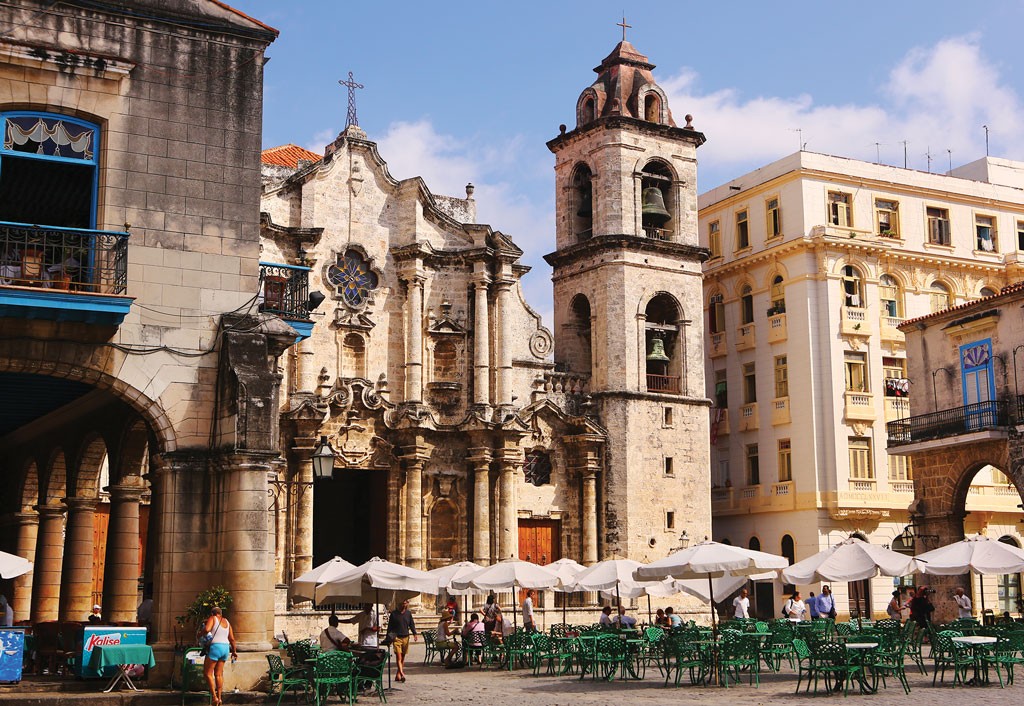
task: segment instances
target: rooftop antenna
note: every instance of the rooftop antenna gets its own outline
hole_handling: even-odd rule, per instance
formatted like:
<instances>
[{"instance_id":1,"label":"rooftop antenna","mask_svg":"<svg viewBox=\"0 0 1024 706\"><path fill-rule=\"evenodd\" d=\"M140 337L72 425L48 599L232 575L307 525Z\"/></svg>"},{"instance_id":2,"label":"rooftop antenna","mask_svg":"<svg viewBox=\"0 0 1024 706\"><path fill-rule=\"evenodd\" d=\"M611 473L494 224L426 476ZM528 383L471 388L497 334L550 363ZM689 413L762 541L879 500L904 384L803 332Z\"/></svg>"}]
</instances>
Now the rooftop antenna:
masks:
<instances>
[{"instance_id":1,"label":"rooftop antenna","mask_svg":"<svg viewBox=\"0 0 1024 706\"><path fill-rule=\"evenodd\" d=\"M982 126L985 132L986 156L987 158L989 155L989 128L986 124Z\"/></svg>"},{"instance_id":2,"label":"rooftop antenna","mask_svg":"<svg viewBox=\"0 0 1024 706\"><path fill-rule=\"evenodd\" d=\"M352 70L348 74L348 80L339 80L339 84L348 88L348 105L346 121L346 129L350 126L358 126L355 97L355 89L364 89L364 85L358 83L354 81L354 76Z\"/></svg>"},{"instance_id":3,"label":"rooftop antenna","mask_svg":"<svg viewBox=\"0 0 1024 706\"><path fill-rule=\"evenodd\" d=\"M625 16L623 13L622 23L615 23L622 28L622 41L625 42L626 40L626 28L632 28L632 26L627 24Z\"/></svg>"},{"instance_id":4,"label":"rooftop antenna","mask_svg":"<svg viewBox=\"0 0 1024 706\"><path fill-rule=\"evenodd\" d=\"M947 149L949 168L950 173L952 170L952 164L951 149Z\"/></svg>"},{"instance_id":5,"label":"rooftop antenna","mask_svg":"<svg viewBox=\"0 0 1024 706\"><path fill-rule=\"evenodd\" d=\"M908 141L904 140L902 144L904 148L904 169L908 168L908 160L907 149Z\"/></svg>"},{"instance_id":6,"label":"rooftop antenna","mask_svg":"<svg viewBox=\"0 0 1024 706\"><path fill-rule=\"evenodd\" d=\"M798 133L798 151L803 151L807 144L803 142L802 137L802 128L797 128L789 130Z\"/></svg>"},{"instance_id":7,"label":"rooftop antenna","mask_svg":"<svg viewBox=\"0 0 1024 706\"><path fill-rule=\"evenodd\" d=\"M876 164L880 164L880 144L882 143L876 142L874 144L876 148Z\"/></svg>"},{"instance_id":8,"label":"rooftop antenna","mask_svg":"<svg viewBox=\"0 0 1024 706\"><path fill-rule=\"evenodd\" d=\"M928 173L931 173L930 170L931 169L932 157L930 153L930 146L926 149L927 169Z\"/></svg>"}]
</instances>

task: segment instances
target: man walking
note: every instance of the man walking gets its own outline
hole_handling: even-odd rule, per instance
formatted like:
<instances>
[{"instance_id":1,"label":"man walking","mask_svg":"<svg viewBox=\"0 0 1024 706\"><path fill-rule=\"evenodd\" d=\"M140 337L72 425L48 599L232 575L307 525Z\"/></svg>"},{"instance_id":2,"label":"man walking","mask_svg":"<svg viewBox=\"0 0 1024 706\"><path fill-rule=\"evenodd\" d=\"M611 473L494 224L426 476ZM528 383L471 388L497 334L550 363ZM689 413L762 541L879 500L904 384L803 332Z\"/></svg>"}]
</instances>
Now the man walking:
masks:
<instances>
[{"instance_id":1,"label":"man walking","mask_svg":"<svg viewBox=\"0 0 1024 706\"><path fill-rule=\"evenodd\" d=\"M749 618L749 607L750 603L748 590L743 588L733 602L735 618Z\"/></svg>"},{"instance_id":2,"label":"man walking","mask_svg":"<svg viewBox=\"0 0 1024 706\"><path fill-rule=\"evenodd\" d=\"M817 607L820 617L835 619L836 613L833 595L828 585L823 585L820 594L817 598Z\"/></svg>"},{"instance_id":3,"label":"man walking","mask_svg":"<svg viewBox=\"0 0 1024 706\"><path fill-rule=\"evenodd\" d=\"M533 600L532 600L534 593L533 589L527 589L522 605L522 611L524 627L527 633L537 632L534 621Z\"/></svg>"},{"instance_id":4,"label":"man walking","mask_svg":"<svg viewBox=\"0 0 1024 706\"><path fill-rule=\"evenodd\" d=\"M409 610L409 600L407 599L402 602L401 606L390 614L388 628L388 636L393 638L393 643L397 666L396 682L406 682L404 667L409 648L410 636L414 639L419 639L412 614Z\"/></svg>"}]
</instances>

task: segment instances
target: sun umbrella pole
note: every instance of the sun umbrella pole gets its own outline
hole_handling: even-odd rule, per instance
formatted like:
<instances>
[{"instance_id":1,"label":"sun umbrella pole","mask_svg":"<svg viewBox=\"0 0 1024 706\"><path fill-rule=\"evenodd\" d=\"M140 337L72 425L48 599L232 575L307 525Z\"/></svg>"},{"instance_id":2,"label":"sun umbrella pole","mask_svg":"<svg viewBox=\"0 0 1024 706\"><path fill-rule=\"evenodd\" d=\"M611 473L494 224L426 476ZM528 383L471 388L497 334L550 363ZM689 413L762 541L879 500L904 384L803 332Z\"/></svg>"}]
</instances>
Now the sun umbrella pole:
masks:
<instances>
[{"instance_id":1,"label":"sun umbrella pole","mask_svg":"<svg viewBox=\"0 0 1024 706\"><path fill-rule=\"evenodd\" d=\"M984 574L979 574L979 579L981 599L982 615L982 623L984 623L985 603L984 578Z\"/></svg>"},{"instance_id":2,"label":"sun umbrella pole","mask_svg":"<svg viewBox=\"0 0 1024 706\"><path fill-rule=\"evenodd\" d=\"M711 574L709 572L708 574L709 597L711 610L711 617L713 636L717 638L717 626L715 617L714 598L713 586Z\"/></svg>"},{"instance_id":3,"label":"sun umbrella pole","mask_svg":"<svg viewBox=\"0 0 1024 706\"><path fill-rule=\"evenodd\" d=\"M647 594L648 603L649 625L653 625L652 611L651 608L651 601L650 594Z\"/></svg>"}]
</instances>

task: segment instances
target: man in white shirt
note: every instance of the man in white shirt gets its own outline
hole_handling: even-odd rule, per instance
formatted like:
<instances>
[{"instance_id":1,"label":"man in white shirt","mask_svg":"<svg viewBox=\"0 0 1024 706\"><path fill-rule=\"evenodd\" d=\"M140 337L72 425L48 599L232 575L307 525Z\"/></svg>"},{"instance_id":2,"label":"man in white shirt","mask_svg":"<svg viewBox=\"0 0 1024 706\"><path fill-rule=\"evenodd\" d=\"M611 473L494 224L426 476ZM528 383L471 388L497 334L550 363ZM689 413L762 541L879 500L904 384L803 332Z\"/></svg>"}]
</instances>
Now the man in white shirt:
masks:
<instances>
[{"instance_id":1,"label":"man in white shirt","mask_svg":"<svg viewBox=\"0 0 1024 706\"><path fill-rule=\"evenodd\" d=\"M600 626L612 626L611 611L611 606L606 606L602 609L599 621Z\"/></svg>"},{"instance_id":2,"label":"man in white shirt","mask_svg":"<svg viewBox=\"0 0 1024 706\"><path fill-rule=\"evenodd\" d=\"M966 596L963 587L956 587L955 592L954 599L958 607L958 618L972 618L972 603L970 597Z\"/></svg>"},{"instance_id":3,"label":"man in white shirt","mask_svg":"<svg viewBox=\"0 0 1024 706\"><path fill-rule=\"evenodd\" d=\"M379 625L379 612L376 607L369 604L363 604L360 612L343 622L350 624L354 623L357 624L357 636L359 644L366 647L378 647Z\"/></svg>"},{"instance_id":4,"label":"man in white shirt","mask_svg":"<svg viewBox=\"0 0 1024 706\"><path fill-rule=\"evenodd\" d=\"M339 619L337 616L332 614L329 618L329 626L322 631L319 638L320 647L323 652L327 652L344 649L349 650L348 645L352 642L338 629Z\"/></svg>"},{"instance_id":5,"label":"man in white shirt","mask_svg":"<svg viewBox=\"0 0 1024 706\"><path fill-rule=\"evenodd\" d=\"M738 596L733 600L734 612L734 618L749 618L749 608L750 602L747 588L743 588Z\"/></svg>"},{"instance_id":6,"label":"man in white shirt","mask_svg":"<svg viewBox=\"0 0 1024 706\"><path fill-rule=\"evenodd\" d=\"M534 592L532 589L527 589L522 605L523 622L525 630L529 633L536 632L536 628L534 620L533 602L532 599Z\"/></svg>"}]
</instances>

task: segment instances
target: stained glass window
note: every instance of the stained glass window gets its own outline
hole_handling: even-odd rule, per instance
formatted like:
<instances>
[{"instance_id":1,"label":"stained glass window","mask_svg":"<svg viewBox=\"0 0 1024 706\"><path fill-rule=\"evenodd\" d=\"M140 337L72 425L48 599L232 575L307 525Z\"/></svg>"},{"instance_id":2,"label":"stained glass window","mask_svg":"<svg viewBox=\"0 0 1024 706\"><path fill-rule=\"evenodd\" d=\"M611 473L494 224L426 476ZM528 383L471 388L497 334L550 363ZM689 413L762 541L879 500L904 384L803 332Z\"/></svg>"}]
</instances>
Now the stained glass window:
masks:
<instances>
[{"instance_id":1,"label":"stained glass window","mask_svg":"<svg viewBox=\"0 0 1024 706\"><path fill-rule=\"evenodd\" d=\"M369 296L378 287L378 277L371 269L369 263L357 251L349 250L334 264L329 267L327 275L329 283L340 290L343 301L351 307L359 307L363 305Z\"/></svg>"},{"instance_id":2,"label":"stained glass window","mask_svg":"<svg viewBox=\"0 0 1024 706\"><path fill-rule=\"evenodd\" d=\"M11 115L5 119L3 150L30 153L49 156L79 159L90 161L94 161L94 147L95 129L79 123L61 119L34 115Z\"/></svg>"}]
</instances>

